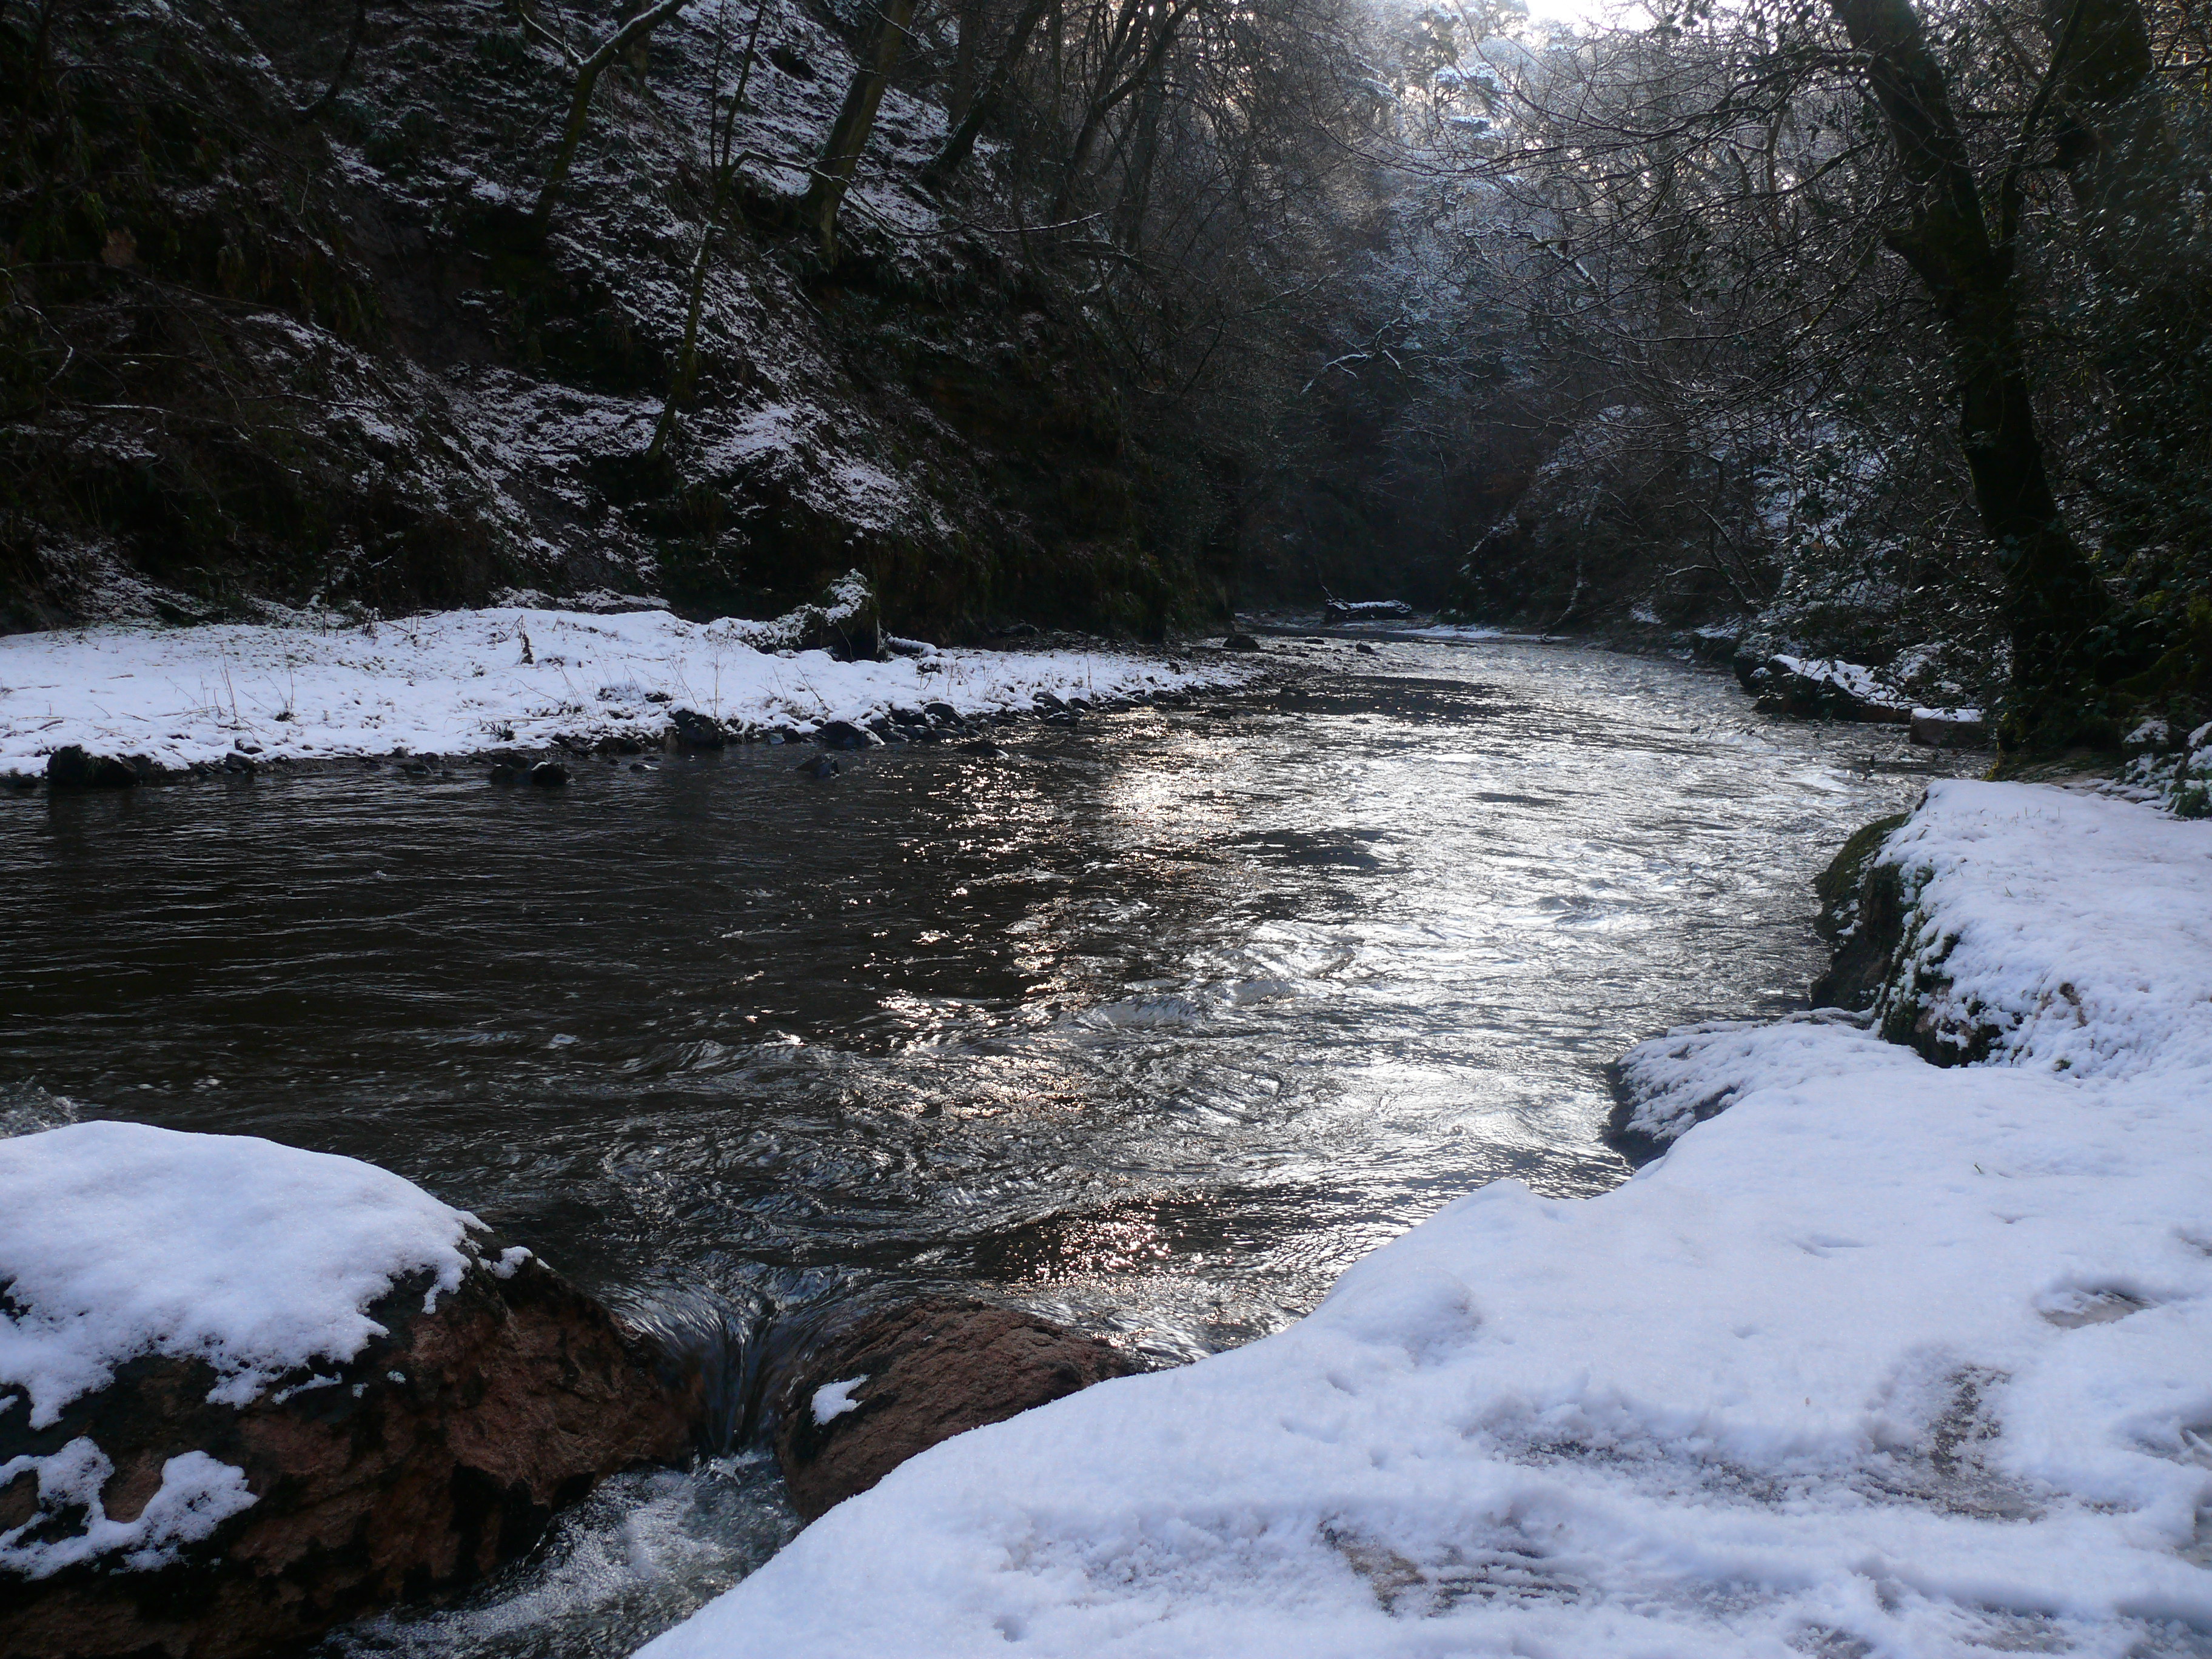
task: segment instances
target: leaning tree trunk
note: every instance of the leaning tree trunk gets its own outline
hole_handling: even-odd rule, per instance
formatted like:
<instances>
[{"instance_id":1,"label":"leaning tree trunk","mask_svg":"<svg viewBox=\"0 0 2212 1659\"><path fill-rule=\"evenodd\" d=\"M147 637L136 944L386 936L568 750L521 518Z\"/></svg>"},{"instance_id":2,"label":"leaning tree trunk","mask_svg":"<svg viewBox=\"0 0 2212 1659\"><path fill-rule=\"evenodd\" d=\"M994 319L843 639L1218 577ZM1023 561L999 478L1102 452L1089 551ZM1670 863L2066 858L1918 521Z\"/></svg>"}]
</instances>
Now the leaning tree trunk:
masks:
<instances>
[{"instance_id":1,"label":"leaning tree trunk","mask_svg":"<svg viewBox=\"0 0 2212 1659\"><path fill-rule=\"evenodd\" d=\"M1015 21L1006 45L981 89L968 102L942 147L924 169L921 179L928 189L941 189L966 161L984 125L994 117L1031 34L1056 0L1027 0Z\"/></svg>"},{"instance_id":2,"label":"leaning tree trunk","mask_svg":"<svg viewBox=\"0 0 2212 1659\"><path fill-rule=\"evenodd\" d=\"M836 222L840 206L855 173L890 77L904 47L916 0L878 0L876 21L859 55L854 77L813 173L813 179L799 210L800 222L814 229L821 243L824 258L834 262L836 256Z\"/></svg>"},{"instance_id":3,"label":"leaning tree trunk","mask_svg":"<svg viewBox=\"0 0 2212 1659\"><path fill-rule=\"evenodd\" d=\"M2016 713L2012 742L2047 743L2065 736L2051 724L2081 678L2084 639L2111 610L2109 598L2057 507L2030 398L2009 249L1993 240L1941 67L1929 46L1911 0L1829 0L1863 61L1868 87L1916 197L1910 223L1886 238L1919 276L1944 325L1958 386L1960 437L1982 524L1996 549L2003 580L2002 610L2010 638Z\"/></svg>"}]
</instances>

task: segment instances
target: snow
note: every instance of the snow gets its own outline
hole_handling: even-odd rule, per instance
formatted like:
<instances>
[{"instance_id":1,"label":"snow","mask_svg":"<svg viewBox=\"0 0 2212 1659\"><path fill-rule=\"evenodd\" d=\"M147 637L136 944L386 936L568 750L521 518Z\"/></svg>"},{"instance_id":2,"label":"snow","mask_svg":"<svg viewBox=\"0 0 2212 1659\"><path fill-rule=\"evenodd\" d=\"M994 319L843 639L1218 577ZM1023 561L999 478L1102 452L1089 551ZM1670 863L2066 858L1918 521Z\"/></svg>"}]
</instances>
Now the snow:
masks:
<instances>
[{"instance_id":1,"label":"snow","mask_svg":"<svg viewBox=\"0 0 2212 1659\"><path fill-rule=\"evenodd\" d=\"M472 1256L467 1242L474 1220L391 1173L349 1158L297 1150L251 1136L193 1134L123 1121L92 1121L0 1140L0 1412L27 1398L33 1428L52 1426L73 1399L106 1386L120 1364L145 1353L206 1361L216 1377L210 1401L242 1407L288 1373L349 1361L383 1329L366 1310L402 1278L428 1275L428 1304L458 1285Z\"/></svg>"},{"instance_id":2,"label":"snow","mask_svg":"<svg viewBox=\"0 0 2212 1659\"><path fill-rule=\"evenodd\" d=\"M822 1386L813 1392L811 1401L812 1418L817 1426L824 1426L839 1417L860 1408L861 1402L852 1398L853 1392L870 1379L865 1375Z\"/></svg>"},{"instance_id":3,"label":"snow","mask_svg":"<svg viewBox=\"0 0 2212 1659\"><path fill-rule=\"evenodd\" d=\"M2212 826L2045 786L1943 782L1883 850L1923 908L1915 950L1943 1009L1985 1011L2004 1028L1990 1065L1940 1069L1843 1017L1673 1033L1632 1057L1674 1140L1665 1156L1602 1197L1553 1200L1504 1181L1468 1194L1355 1267L1314 1314L1277 1336L1180 1370L1115 1381L936 1447L816 1522L758 1573L641 1651L653 1659L882 1655L1285 1656L1954 1656L2028 1650L2106 1656L2200 1653L2212 1612ZM1683 1129L1699 1102L1727 1109Z\"/></svg>"},{"instance_id":4,"label":"snow","mask_svg":"<svg viewBox=\"0 0 2212 1659\"><path fill-rule=\"evenodd\" d=\"M839 662L823 651L790 651L775 623L691 623L658 610L616 614L505 609L450 611L355 626L210 625L173 629L125 624L0 636L0 773L43 773L48 753L72 743L100 755L143 755L164 768L212 763L239 750L262 762L400 752L444 754L617 734L658 744L674 708L685 707L732 725L811 730L828 720L867 720L891 708L943 700L964 714L1030 707L1036 692L1109 697L1234 680L1240 671L1225 666L1199 672L1118 651L940 651L889 662Z\"/></svg>"},{"instance_id":5,"label":"snow","mask_svg":"<svg viewBox=\"0 0 2212 1659\"><path fill-rule=\"evenodd\" d=\"M79 1437L46 1458L23 1455L0 1463L0 1489L27 1472L34 1472L39 1504L32 1519L0 1534L0 1570L35 1580L101 1556L118 1553L126 1571L149 1571L173 1563L180 1545L207 1537L224 1520L258 1501L247 1487L242 1470L195 1449L165 1462L161 1486L134 1522L121 1522L107 1516L100 1493L114 1472L112 1463L89 1437ZM86 1517L82 1532L56 1537L38 1538L55 1512L82 1507Z\"/></svg>"}]
</instances>

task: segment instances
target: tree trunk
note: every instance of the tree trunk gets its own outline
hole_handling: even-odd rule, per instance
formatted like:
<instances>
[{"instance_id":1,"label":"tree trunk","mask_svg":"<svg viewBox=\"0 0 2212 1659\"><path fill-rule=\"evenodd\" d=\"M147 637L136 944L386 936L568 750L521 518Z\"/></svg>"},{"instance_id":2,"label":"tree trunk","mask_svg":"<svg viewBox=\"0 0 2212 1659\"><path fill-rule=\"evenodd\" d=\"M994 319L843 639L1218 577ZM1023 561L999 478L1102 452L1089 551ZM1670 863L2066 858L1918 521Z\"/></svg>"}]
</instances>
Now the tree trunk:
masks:
<instances>
[{"instance_id":1,"label":"tree trunk","mask_svg":"<svg viewBox=\"0 0 2212 1659\"><path fill-rule=\"evenodd\" d=\"M561 142L530 221L534 239L542 240L549 229L552 212L570 170L587 123L589 108L598 78L610 64L645 39L651 30L680 10L686 0L661 0L659 3L631 18L603 45L577 65L577 80Z\"/></svg>"},{"instance_id":2,"label":"tree trunk","mask_svg":"<svg viewBox=\"0 0 2212 1659\"><path fill-rule=\"evenodd\" d=\"M959 0L956 14L957 33L955 57L947 91L946 111L949 129L957 129L975 101L981 62L981 39L988 21L988 0Z\"/></svg>"},{"instance_id":3,"label":"tree trunk","mask_svg":"<svg viewBox=\"0 0 2212 1659\"><path fill-rule=\"evenodd\" d=\"M940 189L966 161L983 126L995 115L1014 71L1037 24L1052 8L1055 0L1028 0L1017 17L1006 46L994 64L987 82L966 107L942 147L923 170L921 181L927 189Z\"/></svg>"},{"instance_id":4,"label":"tree trunk","mask_svg":"<svg viewBox=\"0 0 2212 1659\"><path fill-rule=\"evenodd\" d=\"M903 51L916 0L878 0L877 20L860 52L853 79L813 173L813 179L799 211L801 222L814 228L826 259L834 262L836 256L836 219L864 150L890 76Z\"/></svg>"},{"instance_id":5,"label":"tree trunk","mask_svg":"<svg viewBox=\"0 0 2212 1659\"><path fill-rule=\"evenodd\" d=\"M1940 65L1927 43L1911 0L1829 0L1863 63L1867 87L1887 126L1902 171L1917 192L1910 224L1886 238L1919 276L1944 324L1958 385L1960 437L1983 527L1996 545L2003 580L2002 609L2011 641L2013 684L2024 710L2046 707L2081 680L2079 654L2085 635L2109 613L2110 599L2057 510L2033 410L2020 330L2011 252L1993 240ZM2045 714L2027 714L2030 726L2044 725Z\"/></svg>"}]
</instances>

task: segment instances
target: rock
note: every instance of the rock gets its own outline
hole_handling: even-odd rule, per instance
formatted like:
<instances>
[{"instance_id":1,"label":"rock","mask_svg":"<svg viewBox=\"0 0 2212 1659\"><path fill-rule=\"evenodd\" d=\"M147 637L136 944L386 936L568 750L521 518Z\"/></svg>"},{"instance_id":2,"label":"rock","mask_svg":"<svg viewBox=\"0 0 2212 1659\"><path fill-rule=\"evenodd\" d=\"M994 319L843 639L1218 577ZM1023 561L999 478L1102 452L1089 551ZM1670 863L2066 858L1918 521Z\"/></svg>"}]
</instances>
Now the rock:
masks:
<instances>
[{"instance_id":1,"label":"rock","mask_svg":"<svg viewBox=\"0 0 2212 1659\"><path fill-rule=\"evenodd\" d=\"M819 781L838 775L842 769L840 763L827 754L815 756L799 763L794 769L803 775Z\"/></svg>"},{"instance_id":2,"label":"rock","mask_svg":"<svg viewBox=\"0 0 2212 1659\"><path fill-rule=\"evenodd\" d=\"M913 729L926 729L930 723L930 718L925 711L895 707L890 712L890 720L900 726Z\"/></svg>"},{"instance_id":3,"label":"rock","mask_svg":"<svg viewBox=\"0 0 2212 1659\"><path fill-rule=\"evenodd\" d=\"M222 767L224 772L252 777L258 770L256 762L245 754L234 751L224 755ZM428 767L415 765L402 769L412 772L427 772Z\"/></svg>"},{"instance_id":4,"label":"rock","mask_svg":"<svg viewBox=\"0 0 2212 1659\"><path fill-rule=\"evenodd\" d=\"M880 742L873 734L850 722L840 720L828 722L820 727L815 734L815 740L824 748L842 750L863 750Z\"/></svg>"},{"instance_id":5,"label":"rock","mask_svg":"<svg viewBox=\"0 0 2212 1659\"><path fill-rule=\"evenodd\" d=\"M1008 752L990 740L980 738L959 744L957 752L988 758L1001 758Z\"/></svg>"},{"instance_id":6,"label":"rock","mask_svg":"<svg viewBox=\"0 0 2212 1659\"><path fill-rule=\"evenodd\" d=\"M37 786L37 779L32 774L13 771L0 775L0 787L21 792L33 791Z\"/></svg>"},{"instance_id":7,"label":"rock","mask_svg":"<svg viewBox=\"0 0 2212 1659\"><path fill-rule=\"evenodd\" d=\"M143 1352L35 1429L18 1389L0 1383L0 1471L26 1459L0 1486L0 1534L22 1553L0 1552L0 1649L11 1659L240 1659L310 1639L336 1624L403 1599L449 1595L528 1551L556 1511L621 1468L688 1459L704 1397L632 1332L526 1253L484 1247L480 1236L458 1284L426 1311L428 1271L364 1292L363 1310L383 1329L349 1360L275 1380L243 1401L204 1358ZM36 1304L6 1312L39 1316Z\"/></svg>"},{"instance_id":8,"label":"rock","mask_svg":"<svg viewBox=\"0 0 2212 1659\"><path fill-rule=\"evenodd\" d=\"M1888 836L1905 823L1908 815L1899 814L1870 823L1852 835L1814 884L1821 905L1815 927L1833 952L1829 968L1810 988L1813 1006L1861 1011L1872 1007L1888 975L1902 937L1903 898L1895 867L1874 863Z\"/></svg>"},{"instance_id":9,"label":"rock","mask_svg":"<svg viewBox=\"0 0 2212 1659\"><path fill-rule=\"evenodd\" d=\"M139 769L128 760L89 754L82 746L71 744L56 750L47 757L46 775L50 787L57 789L125 789L137 787L142 781Z\"/></svg>"},{"instance_id":10,"label":"rock","mask_svg":"<svg viewBox=\"0 0 2212 1659\"><path fill-rule=\"evenodd\" d=\"M1224 649L1240 652L1257 652L1261 648L1257 640L1248 634L1231 633L1224 637L1222 643Z\"/></svg>"},{"instance_id":11,"label":"rock","mask_svg":"<svg viewBox=\"0 0 2212 1659\"><path fill-rule=\"evenodd\" d=\"M488 779L494 784L510 785L520 781L527 775L528 769L521 761L512 759L501 759L492 765Z\"/></svg>"},{"instance_id":12,"label":"rock","mask_svg":"<svg viewBox=\"0 0 2212 1659\"><path fill-rule=\"evenodd\" d=\"M1380 654L1375 647L1364 642L1356 642L1353 647L1356 653L1373 656Z\"/></svg>"},{"instance_id":13,"label":"rock","mask_svg":"<svg viewBox=\"0 0 2212 1659\"><path fill-rule=\"evenodd\" d=\"M789 1372L777 1395L777 1453L795 1508L809 1521L873 1485L900 1463L945 1439L1142 1368L1103 1341L1019 1311L968 1299L932 1297L909 1304L868 1310L835 1330Z\"/></svg>"},{"instance_id":14,"label":"rock","mask_svg":"<svg viewBox=\"0 0 2212 1659\"><path fill-rule=\"evenodd\" d=\"M1909 737L1914 744L1942 748L1970 748L1984 746L1988 740L1987 724L1978 710L1945 710L1916 709L1911 714Z\"/></svg>"},{"instance_id":15,"label":"rock","mask_svg":"<svg viewBox=\"0 0 2212 1659\"><path fill-rule=\"evenodd\" d=\"M1778 654L1756 662L1738 657L1735 669L1741 684L1753 695L1760 709L1798 718L1828 718L1869 723L1909 725L1912 711L1891 701L1870 668L1838 659L1802 659Z\"/></svg>"},{"instance_id":16,"label":"rock","mask_svg":"<svg viewBox=\"0 0 2212 1659\"><path fill-rule=\"evenodd\" d=\"M550 788L565 786L569 781L569 774L565 765L558 762L547 760L540 762L531 767L527 775L528 782L539 787Z\"/></svg>"},{"instance_id":17,"label":"rock","mask_svg":"<svg viewBox=\"0 0 2212 1659\"><path fill-rule=\"evenodd\" d=\"M692 750L718 750L726 747L728 733L720 722L686 708L678 708L672 712L672 727L677 747Z\"/></svg>"},{"instance_id":18,"label":"rock","mask_svg":"<svg viewBox=\"0 0 2212 1659\"><path fill-rule=\"evenodd\" d=\"M1066 713L1069 705L1056 695L1048 691L1039 691L1034 694L1032 700L1034 705L1051 713Z\"/></svg>"},{"instance_id":19,"label":"rock","mask_svg":"<svg viewBox=\"0 0 2212 1659\"><path fill-rule=\"evenodd\" d=\"M1330 599L1324 605L1324 619L1329 622L1342 622L1405 618L1413 615L1413 607L1402 600L1385 600L1344 602Z\"/></svg>"},{"instance_id":20,"label":"rock","mask_svg":"<svg viewBox=\"0 0 2212 1659\"><path fill-rule=\"evenodd\" d=\"M962 722L957 710L951 703L941 701L933 701L925 704L922 713L931 720L941 724L957 726Z\"/></svg>"}]
</instances>

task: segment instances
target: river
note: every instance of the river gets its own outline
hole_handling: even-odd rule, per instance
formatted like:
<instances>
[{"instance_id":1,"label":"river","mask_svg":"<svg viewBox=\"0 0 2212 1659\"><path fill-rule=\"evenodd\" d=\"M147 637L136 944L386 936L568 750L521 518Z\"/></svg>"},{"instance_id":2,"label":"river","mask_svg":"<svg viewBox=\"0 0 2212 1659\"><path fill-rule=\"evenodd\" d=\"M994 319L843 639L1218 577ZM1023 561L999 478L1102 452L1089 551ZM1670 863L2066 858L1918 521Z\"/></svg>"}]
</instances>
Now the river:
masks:
<instances>
[{"instance_id":1,"label":"river","mask_svg":"<svg viewBox=\"0 0 2212 1659\"><path fill-rule=\"evenodd\" d=\"M1820 962L1809 880L1851 827L1910 804L1933 765L1891 728L1793 725L1757 714L1725 676L1678 662L1534 641L1274 641L1303 676L1185 709L1140 708L1008 732L1002 759L921 748L875 751L823 784L796 777L791 750L760 747L620 767L590 764L565 792L489 787L475 766L447 778L368 771L0 803L10 933L0 962L0 1108L19 1128L79 1113L260 1135L375 1161L479 1215L611 1300L725 1343L733 1426L762 1339L860 1287L980 1290L1098 1330L1166 1364L1250 1340L1310 1310L1346 1265L1472 1186L1508 1176L1567 1196L1602 1191L1628 1172L1604 1140L1608 1064L1636 1039L1689 1019L1765 1016L1799 1005ZM699 1472L623 1477L562 1522L541 1553L458 1609L360 1624L326 1643L329 1654L621 1655L766 1558L794 1527L766 1460L742 1446Z\"/></svg>"}]
</instances>

